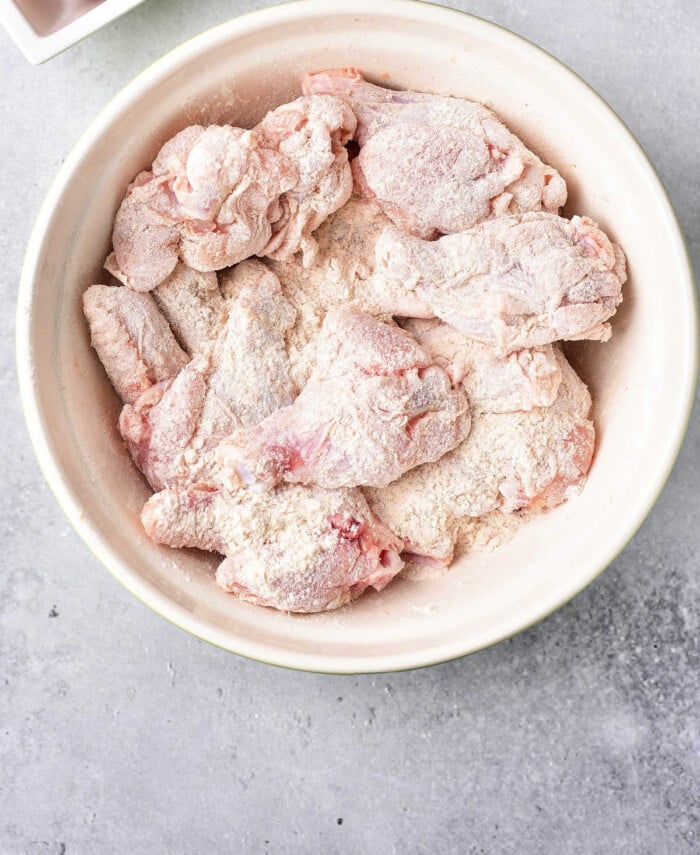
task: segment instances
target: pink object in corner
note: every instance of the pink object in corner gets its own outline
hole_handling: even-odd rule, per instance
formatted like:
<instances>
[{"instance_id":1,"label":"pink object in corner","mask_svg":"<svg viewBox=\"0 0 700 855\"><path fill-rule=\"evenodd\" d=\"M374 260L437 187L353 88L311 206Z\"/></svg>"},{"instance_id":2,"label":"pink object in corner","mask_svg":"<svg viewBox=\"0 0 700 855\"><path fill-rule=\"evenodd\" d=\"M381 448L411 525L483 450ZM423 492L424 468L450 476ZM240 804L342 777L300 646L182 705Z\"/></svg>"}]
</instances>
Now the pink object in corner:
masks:
<instances>
[{"instance_id":1,"label":"pink object in corner","mask_svg":"<svg viewBox=\"0 0 700 855\"><path fill-rule=\"evenodd\" d=\"M0 0L0 21L28 60L34 64L39 64L61 52L141 3L144 0Z\"/></svg>"}]
</instances>

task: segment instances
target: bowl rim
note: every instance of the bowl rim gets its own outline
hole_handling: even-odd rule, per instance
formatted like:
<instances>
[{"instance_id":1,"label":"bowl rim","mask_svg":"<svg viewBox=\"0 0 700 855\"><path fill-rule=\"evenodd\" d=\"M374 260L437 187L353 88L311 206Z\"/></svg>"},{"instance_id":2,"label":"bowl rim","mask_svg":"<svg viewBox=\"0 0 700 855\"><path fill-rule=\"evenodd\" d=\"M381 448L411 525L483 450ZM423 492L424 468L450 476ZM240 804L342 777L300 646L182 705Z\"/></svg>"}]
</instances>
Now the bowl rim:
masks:
<instances>
[{"instance_id":1,"label":"bowl rim","mask_svg":"<svg viewBox=\"0 0 700 855\"><path fill-rule=\"evenodd\" d=\"M678 457L691 416L698 373L699 350L698 331L700 320L692 265L683 233L664 184L643 148L620 117L590 85L555 56L507 28L462 11L419 0L338 0L331 8L322 0L298 0L247 13L209 28L171 50L140 72L104 106L78 139L52 181L37 216L27 246L19 285L16 322L16 359L21 403L32 446L42 473L64 514L90 551L122 585L156 613L195 636L225 650L256 661L302 671L339 674L382 673L414 669L452 660L495 645L540 621L573 598L603 572L632 539L658 499ZM34 383L33 358L30 342L33 291L41 249L56 206L98 135L149 88L213 43L231 41L271 24L308 18L369 14L423 20L440 18L453 27L469 26L522 46L557 66L558 73L569 77L621 130L641 167L646 170L674 241L684 275L677 287L685 289L691 311L683 403L664 450L663 462L636 513L620 528L613 555L566 590L539 601L526 612L515 615L494 636L476 643L466 643L458 638L426 650L387 654L374 657L302 652L236 635L234 626L226 630L213 626L148 583L100 537L63 474L51 448L50 428L42 414Z\"/></svg>"}]
</instances>

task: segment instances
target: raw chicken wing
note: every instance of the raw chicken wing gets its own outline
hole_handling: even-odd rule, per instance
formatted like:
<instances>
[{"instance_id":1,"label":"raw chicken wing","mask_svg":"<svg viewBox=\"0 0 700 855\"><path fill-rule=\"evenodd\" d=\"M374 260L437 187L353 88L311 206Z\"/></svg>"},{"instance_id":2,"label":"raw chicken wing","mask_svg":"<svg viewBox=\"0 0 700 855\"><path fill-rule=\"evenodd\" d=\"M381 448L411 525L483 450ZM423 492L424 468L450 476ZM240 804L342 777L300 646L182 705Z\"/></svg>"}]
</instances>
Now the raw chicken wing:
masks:
<instances>
[{"instance_id":1,"label":"raw chicken wing","mask_svg":"<svg viewBox=\"0 0 700 855\"><path fill-rule=\"evenodd\" d=\"M351 308L337 308L327 314L318 344L316 369L294 404L271 415L254 429L238 431L218 449L226 473L249 484L258 479L272 485L284 480L293 483L316 484L325 487L384 486L421 462L435 460L463 440L469 431L470 417L466 395L452 387L445 371L437 366L408 333Z\"/></svg>"},{"instance_id":2,"label":"raw chicken wing","mask_svg":"<svg viewBox=\"0 0 700 855\"><path fill-rule=\"evenodd\" d=\"M543 510L554 507L581 490L592 459L595 437L593 425L588 417L592 401L585 385L579 378L558 349L556 353L562 377L557 397L552 405L523 412L475 415L470 435L463 443L436 462L418 467L383 489L365 490L371 509L406 543L405 560L419 560L447 564L451 560L460 518L479 517L491 511Z\"/></svg>"},{"instance_id":3,"label":"raw chicken wing","mask_svg":"<svg viewBox=\"0 0 700 855\"><path fill-rule=\"evenodd\" d=\"M358 118L356 137L361 152L353 162L354 181L361 192L376 199L390 218L401 228L422 238L431 239L442 233L460 232L486 219L504 214L543 210L556 212L566 201L566 184L556 170L541 161L484 106L466 99L406 91L394 91L368 83L356 69L338 69L306 75L302 90L308 94L332 94L345 98Z\"/></svg>"},{"instance_id":4,"label":"raw chicken wing","mask_svg":"<svg viewBox=\"0 0 700 855\"><path fill-rule=\"evenodd\" d=\"M127 288L97 284L88 288L83 295L83 309L90 328L92 345L96 351L113 386L123 401L130 403L155 384L172 379L184 366L188 360L150 294L137 294Z\"/></svg>"},{"instance_id":5,"label":"raw chicken wing","mask_svg":"<svg viewBox=\"0 0 700 855\"><path fill-rule=\"evenodd\" d=\"M142 172L130 186L116 216L113 237L114 252L105 265L119 280L137 290L151 290L173 272L179 258L196 271L212 271L227 267L254 254L286 257L301 249L312 252L311 231L348 199L353 187L345 144L355 130L355 117L342 99L305 96L268 114L252 131L228 126L192 126L180 132L162 147L149 172Z\"/></svg>"},{"instance_id":6,"label":"raw chicken wing","mask_svg":"<svg viewBox=\"0 0 700 855\"><path fill-rule=\"evenodd\" d=\"M428 242L405 235L390 226L377 241L375 274L393 283L399 282L431 306L437 316L470 337L494 346L503 354L560 340L608 340L611 332L608 322L622 300L622 286L626 279L624 255L589 218L576 216L570 221L548 213L531 213L518 216L499 217L467 231Z\"/></svg>"},{"instance_id":7,"label":"raw chicken wing","mask_svg":"<svg viewBox=\"0 0 700 855\"><path fill-rule=\"evenodd\" d=\"M474 412L502 413L550 406L556 398L561 378L561 372L554 349L550 344L540 348L519 350L506 356L499 355L493 347L469 338L454 328L437 319L428 320L406 319L401 324L449 375L454 386L461 384Z\"/></svg>"},{"instance_id":8,"label":"raw chicken wing","mask_svg":"<svg viewBox=\"0 0 700 855\"><path fill-rule=\"evenodd\" d=\"M224 589L249 602L286 611L311 613L337 608L357 598L370 586L380 591L401 569L404 564L398 556L403 544L372 513L359 490L329 490L291 485L281 485L271 490L238 488L233 490L202 485L195 485L182 490L172 489L154 495L143 508L142 520L147 533L157 542L174 547L196 547L221 553L227 556L216 572L217 583Z\"/></svg>"}]
</instances>

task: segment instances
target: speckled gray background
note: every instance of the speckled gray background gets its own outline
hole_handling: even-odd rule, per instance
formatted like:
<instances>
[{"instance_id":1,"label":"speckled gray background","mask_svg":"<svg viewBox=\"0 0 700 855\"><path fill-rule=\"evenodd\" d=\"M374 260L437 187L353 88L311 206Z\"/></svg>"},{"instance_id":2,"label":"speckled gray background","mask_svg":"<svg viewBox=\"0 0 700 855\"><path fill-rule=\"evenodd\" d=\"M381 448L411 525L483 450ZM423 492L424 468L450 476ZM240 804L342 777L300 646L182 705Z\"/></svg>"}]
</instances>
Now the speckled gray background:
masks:
<instances>
[{"instance_id":1,"label":"speckled gray background","mask_svg":"<svg viewBox=\"0 0 700 855\"><path fill-rule=\"evenodd\" d=\"M0 854L13 855L260 853L460 853L689 855L700 851L700 734L699 729L700 419L695 415L678 464L657 506L633 542L597 582L545 622L494 649L433 669L374 677L332 677L288 672L243 660L191 638L139 604L98 565L74 535L44 484L30 449L17 395L13 351L14 301L22 256L36 210L57 167L85 125L115 92L145 65L192 34L240 12L270 4L227 0L152 0L50 63L33 69L0 31L0 283L5 309L0 315L1 356L0 625ZM700 102L698 98L700 5L692 0L552 2L548 0L479 0L451 3L520 32L560 57L601 92L641 140L670 191L698 267L700 263Z\"/></svg>"}]
</instances>

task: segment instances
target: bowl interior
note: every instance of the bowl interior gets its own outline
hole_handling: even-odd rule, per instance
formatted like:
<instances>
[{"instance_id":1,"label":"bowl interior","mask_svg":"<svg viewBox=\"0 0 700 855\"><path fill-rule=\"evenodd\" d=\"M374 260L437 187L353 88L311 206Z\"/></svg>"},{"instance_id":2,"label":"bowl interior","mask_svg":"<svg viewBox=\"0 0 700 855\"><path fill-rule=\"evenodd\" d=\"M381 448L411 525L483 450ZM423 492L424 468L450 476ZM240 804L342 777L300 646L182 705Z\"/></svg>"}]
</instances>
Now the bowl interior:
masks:
<instances>
[{"instance_id":1,"label":"bowl interior","mask_svg":"<svg viewBox=\"0 0 700 855\"><path fill-rule=\"evenodd\" d=\"M69 159L44 208L29 249L20 305L19 364L28 421L43 469L71 519L93 550L132 591L170 619L224 647L278 664L337 671L380 670L421 665L481 648L540 618L584 586L614 556L642 520L663 483L682 436L693 382L694 314L690 274L675 220L655 174L623 126L588 87L547 55L513 35L477 19L421 3L334 3L299 3L248 16L201 36L141 75L98 119ZM352 64L386 85L467 96L491 106L526 143L561 172L569 184L568 214L587 213L626 249L630 277L611 343L572 345L569 354L593 392L599 444L587 487L579 498L523 527L511 542L492 553L464 557L442 578L419 582L401 580L339 612L308 617L292 616L250 606L220 592L212 582L213 559L194 551L175 551L152 544L142 531L138 515L149 490L130 461L115 428L119 404L90 346L80 300L86 286L104 278L101 265L109 248L112 219L127 184L174 131L194 122L228 122L249 127L273 106L297 96L301 76L308 70Z\"/></svg>"}]
</instances>

